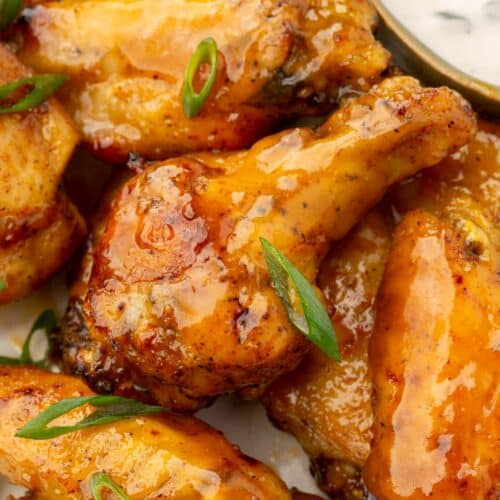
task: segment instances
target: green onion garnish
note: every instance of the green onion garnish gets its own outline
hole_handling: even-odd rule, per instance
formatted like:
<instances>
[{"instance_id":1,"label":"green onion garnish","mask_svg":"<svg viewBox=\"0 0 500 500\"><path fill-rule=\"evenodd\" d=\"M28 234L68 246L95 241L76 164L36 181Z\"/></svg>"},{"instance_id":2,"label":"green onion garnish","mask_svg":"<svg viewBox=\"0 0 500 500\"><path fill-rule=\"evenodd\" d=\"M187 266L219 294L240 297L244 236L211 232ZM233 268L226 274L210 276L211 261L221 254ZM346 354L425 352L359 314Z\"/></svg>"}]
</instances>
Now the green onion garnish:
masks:
<instances>
[{"instance_id":1,"label":"green onion garnish","mask_svg":"<svg viewBox=\"0 0 500 500\"><path fill-rule=\"evenodd\" d=\"M5 31L16 18L21 10L23 5L23 0L0 0L0 31Z\"/></svg>"},{"instance_id":2,"label":"green onion garnish","mask_svg":"<svg viewBox=\"0 0 500 500\"><path fill-rule=\"evenodd\" d=\"M92 495L94 500L102 500L101 491L102 488L106 488L110 490L121 500L128 500L128 497L124 491L106 474L102 472L97 472L91 475L90 482L90 487Z\"/></svg>"},{"instance_id":3,"label":"green onion garnish","mask_svg":"<svg viewBox=\"0 0 500 500\"><path fill-rule=\"evenodd\" d=\"M7 285L6 281L2 280L0 280L0 292L2 292L6 290L7 289Z\"/></svg>"},{"instance_id":4,"label":"green onion garnish","mask_svg":"<svg viewBox=\"0 0 500 500\"><path fill-rule=\"evenodd\" d=\"M189 118L193 118L198 114L208 98L212 90L216 80L218 60L218 50L217 45L214 39L210 37L200 42L192 56L186 68L182 97L182 102L184 114ZM200 92L196 93L193 88L193 80L199 67L203 63L210 63L210 73Z\"/></svg>"},{"instance_id":5,"label":"green onion garnish","mask_svg":"<svg viewBox=\"0 0 500 500\"><path fill-rule=\"evenodd\" d=\"M51 74L53 75L37 75L32 77L26 78L0 86L0 99L5 99L16 90L27 85L33 87L30 93L13 105L8 107L0 106L0 114L23 112L31 109L42 103L47 99L55 92L69 79L63 75Z\"/></svg>"},{"instance_id":6,"label":"green onion garnish","mask_svg":"<svg viewBox=\"0 0 500 500\"><path fill-rule=\"evenodd\" d=\"M84 429L130 418L164 412L163 407L147 405L134 400L117 396L84 396L64 399L47 408L36 417L30 421L16 433L16 437L38 440L45 440ZM87 404L93 405L97 408L95 412L86 417L76 424L69 426L56 426L48 427L49 423L74 409Z\"/></svg>"},{"instance_id":7,"label":"green onion garnish","mask_svg":"<svg viewBox=\"0 0 500 500\"><path fill-rule=\"evenodd\" d=\"M49 336L57 327L57 321L54 312L51 310L44 310L34 323L22 347L20 358L15 358L0 356L0 365L34 365L42 369L46 369L49 364L50 353L52 349L52 345ZM48 344L44 358L38 361L34 361L31 356L30 346L33 336L39 330L45 330L47 337Z\"/></svg>"},{"instance_id":8,"label":"green onion garnish","mask_svg":"<svg viewBox=\"0 0 500 500\"><path fill-rule=\"evenodd\" d=\"M288 316L293 325L312 342L338 363L341 359L335 331L328 314L313 287L298 269L266 239L260 238L271 279L274 289L285 307ZM290 284L292 284L301 302L303 314L296 311L292 302Z\"/></svg>"}]
</instances>

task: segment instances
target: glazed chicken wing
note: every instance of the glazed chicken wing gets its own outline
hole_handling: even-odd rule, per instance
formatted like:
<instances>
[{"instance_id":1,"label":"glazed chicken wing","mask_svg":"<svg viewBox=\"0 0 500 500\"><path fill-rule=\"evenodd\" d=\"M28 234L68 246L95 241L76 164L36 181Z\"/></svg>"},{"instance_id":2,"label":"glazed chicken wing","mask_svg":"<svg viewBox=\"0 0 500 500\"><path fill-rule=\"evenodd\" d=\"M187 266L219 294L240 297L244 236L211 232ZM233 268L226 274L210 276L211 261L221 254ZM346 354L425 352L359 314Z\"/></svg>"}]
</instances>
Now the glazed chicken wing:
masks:
<instances>
[{"instance_id":1,"label":"glazed chicken wing","mask_svg":"<svg viewBox=\"0 0 500 500\"><path fill-rule=\"evenodd\" d=\"M500 126L483 122L473 140L463 149L422 173L398 185L388 196L384 206L369 214L355 230L333 247L320 270L318 281L326 299L343 349L343 360L339 365L314 349L292 373L280 378L266 393L264 401L269 414L278 426L294 434L311 456L321 487L336 498L340 488L346 497L357 496L361 486L355 481L358 469L363 466L370 450L372 411L370 403L372 383L368 365L368 343L373 327L373 303L385 265L392 237L390 233L391 222L383 214L390 204L393 213L400 214L421 207L456 223L461 212L481 224L485 216L498 226L500 219ZM498 233L492 232L489 237L498 239Z\"/></svg>"},{"instance_id":2,"label":"glazed chicken wing","mask_svg":"<svg viewBox=\"0 0 500 500\"><path fill-rule=\"evenodd\" d=\"M314 471L321 488L336 498L343 493L348 498L363 498L363 488L359 473L369 455L373 421L372 402L372 383L368 368L368 343L373 327L375 298L392 241L390 218L379 208L369 213L353 231L335 245L321 267L318 277L318 283L325 297L341 348L342 360L339 364L314 347L293 372L282 377L267 390L263 400L270 417L277 426L295 435L311 457Z\"/></svg>"},{"instance_id":3,"label":"glazed chicken wing","mask_svg":"<svg viewBox=\"0 0 500 500\"><path fill-rule=\"evenodd\" d=\"M30 489L37 500L89 500L93 498L89 486L90 476L96 472L104 472L127 493L130 500L158 499L175 499L248 500L291 499L290 493L280 479L264 465L244 455L227 441L221 434L195 418L174 416L165 413L157 417L140 417L91 428L43 441L38 441L14 437L16 431L47 407L65 398L92 395L91 391L79 379L22 367L0 367L0 399L2 407L0 414L0 473L12 482ZM71 425L91 413L91 407L82 407L58 419L57 425Z\"/></svg>"},{"instance_id":4,"label":"glazed chicken wing","mask_svg":"<svg viewBox=\"0 0 500 500\"><path fill-rule=\"evenodd\" d=\"M60 187L62 175L68 160L78 140L78 136L70 119L54 98L50 99L29 112L0 115L0 230L0 280L7 282L7 288L0 295L0 303L5 303L22 297L41 284L61 266L73 252L84 233L84 224L80 216ZM23 67L6 47L0 45L0 85L18 80L29 75L27 68Z\"/></svg>"},{"instance_id":5,"label":"glazed chicken wing","mask_svg":"<svg viewBox=\"0 0 500 500\"><path fill-rule=\"evenodd\" d=\"M422 211L415 211L405 216L396 231L394 246L389 259L377 301L377 318L370 344L370 358L375 390L374 443L363 474L368 487L378 499L423 499L427 497L453 499L494 499L500 496L500 410L498 406L498 383L500 375L499 333L500 315L500 271L498 225L487 218L479 219L478 209L472 202L457 219L444 220Z\"/></svg>"},{"instance_id":6,"label":"glazed chicken wing","mask_svg":"<svg viewBox=\"0 0 500 500\"><path fill-rule=\"evenodd\" d=\"M368 0L208 0L123 0L110 2L106 0L64 0L60 2L46 2L26 14L27 23L23 29L20 57L38 71L63 73L72 77L62 97L90 147L109 159L120 162L132 151L145 157L159 159L185 152L212 149L236 149L249 146L280 120L300 114L321 114L331 110L341 87L367 89L387 66L390 56L372 36L376 13ZM219 57L216 82L210 98L198 117L189 120L183 113L181 99L185 69L198 44L207 37L213 37L218 45ZM197 80L200 86L207 73L203 67Z\"/></svg>"},{"instance_id":7,"label":"glazed chicken wing","mask_svg":"<svg viewBox=\"0 0 500 500\"><path fill-rule=\"evenodd\" d=\"M456 94L446 89L422 89L411 77L390 79L340 110L317 132L298 128L260 141L250 151L227 155L201 154L152 165L124 185L112 201L109 213L93 243L81 281L77 283L64 325L63 351L66 368L85 376L97 390L121 393L137 391L177 410L193 410L220 393L245 390L247 396L256 396L279 375L296 367L309 345L288 321L285 311L270 284L258 237L265 237L291 259L312 282L331 241L342 237L391 184L433 163L466 142L474 129L475 122L469 106Z\"/></svg>"}]
</instances>

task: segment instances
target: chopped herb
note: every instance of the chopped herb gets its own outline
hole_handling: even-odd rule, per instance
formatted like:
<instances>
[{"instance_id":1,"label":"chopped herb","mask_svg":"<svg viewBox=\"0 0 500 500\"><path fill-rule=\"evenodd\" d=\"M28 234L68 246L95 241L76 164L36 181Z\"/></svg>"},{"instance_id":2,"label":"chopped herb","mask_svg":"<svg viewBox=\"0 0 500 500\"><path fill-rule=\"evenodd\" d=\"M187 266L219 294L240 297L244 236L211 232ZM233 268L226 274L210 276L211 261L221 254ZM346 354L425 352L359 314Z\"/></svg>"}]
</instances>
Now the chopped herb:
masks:
<instances>
[{"instance_id":1,"label":"chopped herb","mask_svg":"<svg viewBox=\"0 0 500 500\"><path fill-rule=\"evenodd\" d=\"M67 80L67 76L51 74L53 75L38 75L19 80L0 86L0 99L4 99L8 97L15 91L26 86L33 87L31 91L16 103L8 107L0 106L0 114L5 114L28 111L42 103L61 87Z\"/></svg>"},{"instance_id":2,"label":"chopped herb","mask_svg":"<svg viewBox=\"0 0 500 500\"><path fill-rule=\"evenodd\" d=\"M260 238L272 282L277 294L283 303L289 318L293 325L312 342L333 359L337 361L341 359L335 331L328 314L314 288L296 267L287 259L267 240ZM293 289L297 293L302 306L303 312L298 312L294 306L291 294Z\"/></svg>"},{"instance_id":3,"label":"chopped herb","mask_svg":"<svg viewBox=\"0 0 500 500\"><path fill-rule=\"evenodd\" d=\"M102 500L101 489L106 488L110 490L121 500L128 500L128 497L124 491L106 474L102 472L96 472L91 476L90 481L90 487L92 495L94 500Z\"/></svg>"},{"instance_id":4,"label":"chopped herb","mask_svg":"<svg viewBox=\"0 0 500 500\"><path fill-rule=\"evenodd\" d=\"M213 38L206 38L200 42L192 56L186 68L183 88L182 101L184 114L189 118L195 117L201 110L211 93L216 80L218 60L218 50L216 42ZM210 73L200 92L197 94L193 88L193 80L201 64L210 63Z\"/></svg>"},{"instance_id":5,"label":"chopped herb","mask_svg":"<svg viewBox=\"0 0 500 500\"><path fill-rule=\"evenodd\" d=\"M16 437L38 440L45 440L91 427L102 425L138 416L144 416L165 411L162 407L143 404L134 400L117 396L84 396L64 399L43 410L38 416L28 422L16 433ZM94 412L72 426L56 426L48 427L49 423L72 410L88 404L97 408Z\"/></svg>"},{"instance_id":6,"label":"chopped herb","mask_svg":"<svg viewBox=\"0 0 500 500\"><path fill-rule=\"evenodd\" d=\"M450 11L436 11L435 15L442 18L446 20L455 21L461 21L465 23L466 27L466 31L469 33L472 29L472 24L470 20L464 16L461 15Z\"/></svg>"},{"instance_id":7,"label":"chopped herb","mask_svg":"<svg viewBox=\"0 0 500 500\"><path fill-rule=\"evenodd\" d=\"M15 358L0 356L0 365L34 365L42 369L46 369L49 364L50 353L52 348L52 344L49 336L57 327L57 322L55 314L52 310L45 310L37 319L33 325L22 347L20 358ZM34 361L31 355L30 346L35 333L40 330L45 330L47 337L48 344L44 358L38 361Z\"/></svg>"},{"instance_id":8,"label":"chopped herb","mask_svg":"<svg viewBox=\"0 0 500 500\"><path fill-rule=\"evenodd\" d=\"M22 8L23 4L23 0L0 0L0 31L4 31L13 23L20 12Z\"/></svg>"},{"instance_id":9,"label":"chopped herb","mask_svg":"<svg viewBox=\"0 0 500 500\"><path fill-rule=\"evenodd\" d=\"M0 292L2 292L6 290L7 288L7 284L4 280L0 280Z\"/></svg>"}]
</instances>

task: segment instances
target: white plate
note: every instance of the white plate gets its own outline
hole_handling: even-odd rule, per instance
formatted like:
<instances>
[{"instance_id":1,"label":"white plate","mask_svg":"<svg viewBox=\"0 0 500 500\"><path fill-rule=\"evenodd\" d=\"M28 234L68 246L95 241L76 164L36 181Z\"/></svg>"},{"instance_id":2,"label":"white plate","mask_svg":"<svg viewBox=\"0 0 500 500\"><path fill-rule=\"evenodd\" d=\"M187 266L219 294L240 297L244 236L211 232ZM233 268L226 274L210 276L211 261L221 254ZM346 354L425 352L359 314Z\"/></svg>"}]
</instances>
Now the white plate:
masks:
<instances>
[{"instance_id":1,"label":"white plate","mask_svg":"<svg viewBox=\"0 0 500 500\"><path fill-rule=\"evenodd\" d=\"M296 487L305 492L320 494L309 471L309 461L298 443L293 437L274 428L267 418L264 410L258 402L243 402L234 397L221 398L210 408L200 411L198 416L223 432L230 441L240 446L243 452L271 466L290 487ZM45 309L52 308L60 318L64 312L67 299L64 283L64 277L60 276L42 290L17 303L0 307L0 354L17 356L23 341L36 317ZM9 494L23 495L22 489L12 487L4 480L0 478L0 499L6 499ZM38 347L35 338L34 351ZM40 342L39 351L44 346Z\"/></svg>"}]
</instances>

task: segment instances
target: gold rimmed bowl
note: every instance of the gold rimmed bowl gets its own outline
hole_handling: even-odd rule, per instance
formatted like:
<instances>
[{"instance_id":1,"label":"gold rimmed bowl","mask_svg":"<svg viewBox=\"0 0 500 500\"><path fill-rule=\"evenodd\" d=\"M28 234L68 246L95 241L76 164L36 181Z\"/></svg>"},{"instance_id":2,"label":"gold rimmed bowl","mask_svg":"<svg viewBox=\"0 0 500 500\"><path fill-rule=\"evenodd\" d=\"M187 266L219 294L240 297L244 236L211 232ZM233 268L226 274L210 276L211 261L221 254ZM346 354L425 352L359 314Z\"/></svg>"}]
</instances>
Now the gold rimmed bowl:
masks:
<instances>
[{"instance_id":1,"label":"gold rimmed bowl","mask_svg":"<svg viewBox=\"0 0 500 500\"><path fill-rule=\"evenodd\" d=\"M379 14L380 20L378 34L381 40L393 55L395 63L409 73L417 76L430 85L446 85L457 90L472 103L476 111L491 117L500 118L500 87L477 79L453 66L438 55L415 36L400 20L395 17L381 0L372 0Z\"/></svg>"}]
</instances>

